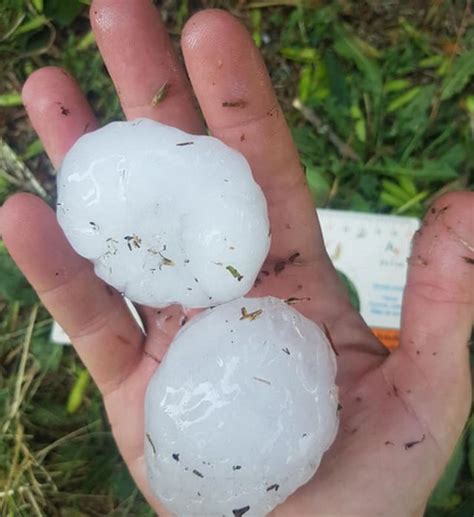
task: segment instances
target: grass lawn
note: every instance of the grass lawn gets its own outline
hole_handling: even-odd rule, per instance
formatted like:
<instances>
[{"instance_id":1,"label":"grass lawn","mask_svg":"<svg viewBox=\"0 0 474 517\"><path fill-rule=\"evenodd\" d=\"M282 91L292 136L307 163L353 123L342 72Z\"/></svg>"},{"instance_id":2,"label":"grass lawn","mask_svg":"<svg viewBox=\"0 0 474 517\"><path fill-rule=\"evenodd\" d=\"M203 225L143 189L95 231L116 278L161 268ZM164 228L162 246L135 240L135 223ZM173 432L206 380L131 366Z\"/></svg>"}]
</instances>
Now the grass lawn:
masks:
<instances>
[{"instance_id":1,"label":"grass lawn","mask_svg":"<svg viewBox=\"0 0 474 517\"><path fill-rule=\"evenodd\" d=\"M159 5L176 43L183 23L191 13L203 7L225 7L244 20L264 55L306 169L308 183L318 206L373 212L420 216L432 200L442 192L472 188L474 184L474 27L471 0L389 0L265 0L259 1L165 0ZM55 345L48 340L52 320L9 258L0 241L0 514L7 516L140 516L153 515L135 488L115 447L98 393L72 349ZM24 79L36 68L49 64L63 65L77 78L102 122L124 117L90 32L87 14L87 0L0 0L0 204L14 191L32 191L54 205L55 174L26 118L19 94ZM426 516L474 516L474 415L470 421L446 472L432 496Z\"/></svg>"}]
</instances>

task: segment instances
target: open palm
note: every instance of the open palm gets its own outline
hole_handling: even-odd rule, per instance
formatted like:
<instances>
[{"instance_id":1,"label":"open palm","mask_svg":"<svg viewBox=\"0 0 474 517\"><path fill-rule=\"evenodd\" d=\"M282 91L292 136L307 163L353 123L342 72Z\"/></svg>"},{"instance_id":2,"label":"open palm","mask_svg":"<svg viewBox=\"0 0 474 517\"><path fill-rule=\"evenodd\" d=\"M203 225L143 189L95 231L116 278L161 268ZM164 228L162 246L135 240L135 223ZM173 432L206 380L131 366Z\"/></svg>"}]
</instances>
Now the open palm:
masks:
<instances>
[{"instance_id":1,"label":"open palm","mask_svg":"<svg viewBox=\"0 0 474 517\"><path fill-rule=\"evenodd\" d=\"M317 220L295 148L260 55L243 27L226 12L211 10L194 15L183 30L182 48L189 77L210 132L245 155L268 201L272 230L272 248L251 296L274 295L284 299L293 298L299 311L328 329L338 355L338 382L342 404L340 433L314 478L272 513L276 516L406 516L422 514L428 495L452 452L470 408L470 382L467 345L473 318L474 194L460 193L442 197L429 213L415 241L403 306L401 347L389 355L354 310L325 252ZM127 309L121 296L94 275L91 265L72 251L56 222L55 215L45 204L31 195L19 194L7 201L0 211L0 231L10 252L53 315L66 330L102 392L116 441L140 489L161 516L168 515L148 489L144 459L143 400L148 380L157 367L176 331L189 315L176 306L160 311L140 307L146 330L145 337ZM204 132L204 124L193 104L190 87L157 13L149 0L95 0L91 8L91 20L98 44L115 85L127 118L149 117L194 133ZM61 69L47 67L32 74L24 88L24 103L54 165L59 165L66 151L82 133L98 127L90 108L74 81Z\"/></svg>"}]
</instances>

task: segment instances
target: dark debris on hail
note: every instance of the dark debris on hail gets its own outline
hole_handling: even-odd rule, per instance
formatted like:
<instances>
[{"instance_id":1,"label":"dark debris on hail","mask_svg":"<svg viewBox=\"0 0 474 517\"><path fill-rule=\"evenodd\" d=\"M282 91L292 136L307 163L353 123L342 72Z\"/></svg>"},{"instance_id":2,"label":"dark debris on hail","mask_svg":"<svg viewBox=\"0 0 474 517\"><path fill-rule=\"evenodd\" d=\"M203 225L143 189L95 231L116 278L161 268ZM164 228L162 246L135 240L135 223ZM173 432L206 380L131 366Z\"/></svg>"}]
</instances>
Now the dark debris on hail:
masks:
<instances>
[{"instance_id":1,"label":"dark debris on hail","mask_svg":"<svg viewBox=\"0 0 474 517\"><path fill-rule=\"evenodd\" d=\"M237 509L232 510L234 517L241 517L250 510L250 506L247 505L247 506Z\"/></svg>"},{"instance_id":2,"label":"dark debris on hail","mask_svg":"<svg viewBox=\"0 0 474 517\"><path fill-rule=\"evenodd\" d=\"M279 487L279 484L275 484L277 483L271 485L265 490L268 492L274 490L274 491L278 491Z\"/></svg>"}]
</instances>

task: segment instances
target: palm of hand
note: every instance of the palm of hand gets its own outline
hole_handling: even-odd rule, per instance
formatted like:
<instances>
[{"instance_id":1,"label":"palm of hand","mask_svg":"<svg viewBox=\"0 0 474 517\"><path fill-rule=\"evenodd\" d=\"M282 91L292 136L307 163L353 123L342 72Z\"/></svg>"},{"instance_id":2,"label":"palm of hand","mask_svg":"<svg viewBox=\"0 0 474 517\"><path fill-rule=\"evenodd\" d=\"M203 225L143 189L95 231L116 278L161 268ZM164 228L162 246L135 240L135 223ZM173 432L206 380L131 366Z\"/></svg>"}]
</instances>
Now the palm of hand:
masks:
<instances>
[{"instance_id":1,"label":"palm of hand","mask_svg":"<svg viewBox=\"0 0 474 517\"><path fill-rule=\"evenodd\" d=\"M473 255L473 195L461 194L444 197L431 211L415 243L404 302L401 348L389 356L351 306L325 251L298 158L260 58L245 30L226 13L207 10L190 19L183 34L183 48L188 72L209 128L217 136L245 154L268 200L273 235L271 252L251 296L297 297L297 310L328 328L338 354L338 380L342 407L340 433L314 478L271 514L276 516L359 515L405 516L419 514L457 439L468 411L470 395L467 347L473 312L472 294L473 278L470 263L459 258ZM125 307L120 296L95 277L89 264L71 251L52 214L38 199L19 194L6 203L0 213L0 230L11 253L50 310L72 337L75 346L102 391L116 441L140 489L160 515L166 515L148 489L143 454L143 400L148 380L157 367L181 321L182 312L177 306L160 312L142 308L147 334L145 339ZM154 9L148 1L96 0L90 8L94 31L128 118L147 116L195 133L202 131L202 124L192 105L187 85ZM28 112L53 162L57 164L74 140L97 123L73 80L57 69L43 69L32 76L23 89ZM169 98L158 105L149 102L159 84L170 83ZM159 62L147 49L152 48L164 59ZM231 110L223 106L228 100L238 105ZM24 231L20 238L16 230L20 221ZM57 106L68 106L68 117Z\"/></svg>"},{"instance_id":2,"label":"palm of hand","mask_svg":"<svg viewBox=\"0 0 474 517\"><path fill-rule=\"evenodd\" d=\"M270 514L276 517L297 516L421 515L428 495L450 453L466 412L468 382L446 388L445 397L458 402L458 406L449 410L439 406L433 415L430 408L425 408L433 394L430 382L423 378L418 366L401 349L389 357L357 313L351 308L346 295L325 256L322 264L301 264L296 261L287 265L284 271L275 276L275 262L265 264L262 270L271 273L258 276L264 280L248 295L253 296L273 295L285 299L294 296L299 311L328 329L338 356L338 383L342 408L340 415L340 430L335 443L326 454L315 478ZM143 454L143 398L149 377L140 373L126 382L106 401L111 419L117 414L116 438L123 450L129 450L133 436L135 456L128 457L128 465L135 465L135 477L144 494L148 492ZM163 348L173 337L180 319L175 310L159 315L159 332L145 343L148 354L146 373L152 373L157 365L153 355L161 356ZM134 418L122 421L124 407L136 407ZM434 357L438 348L425 347L413 352ZM399 500L402 493L411 495L404 501ZM447 418L451 421L436 422L436 418ZM366 497L368 490L377 494Z\"/></svg>"}]
</instances>

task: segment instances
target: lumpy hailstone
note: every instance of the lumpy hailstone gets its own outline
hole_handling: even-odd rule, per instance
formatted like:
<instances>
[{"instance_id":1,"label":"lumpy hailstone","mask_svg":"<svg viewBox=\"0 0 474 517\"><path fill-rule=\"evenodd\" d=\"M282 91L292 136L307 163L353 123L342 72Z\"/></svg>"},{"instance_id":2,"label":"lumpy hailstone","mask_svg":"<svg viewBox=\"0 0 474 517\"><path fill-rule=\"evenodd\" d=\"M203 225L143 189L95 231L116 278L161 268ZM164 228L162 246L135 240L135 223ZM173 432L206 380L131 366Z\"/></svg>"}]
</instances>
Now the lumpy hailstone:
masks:
<instances>
[{"instance_id":1,"label":"lumpy hailstone","mask_svg":"<svg viewBox=\"0 0 474 517\"><path fill-rule=\"evenodd\" d=\"M206 307L222 303L243 295L250 289L268 252L270 241L266 202L263 193L254 180L248 163L242 155L215 138L187 134L177 129L146 119L140 119L130 122L115 122L81 137L67 154L60 168L58 179L58 221L75 251L94 262L96 274L135 302L157 307L178 303L188 307Z\"/></svg>"},{"instance_id":2,"label":"lumpy hailstone","mask_svg":"<svg viewBox=\"0 0 474 517\"><path fill-rule=\"evenodd\" d=\"M263 517L314 475L324 453L334 440L338 425L335 356L324 334L318 326L279 299L268 297L236 300L199 314L180 330L149 385L145 405L145 451L150 485L157 496L169 510L179 517L197 516L214 517Z\"/></svg>"}]
</instances>

